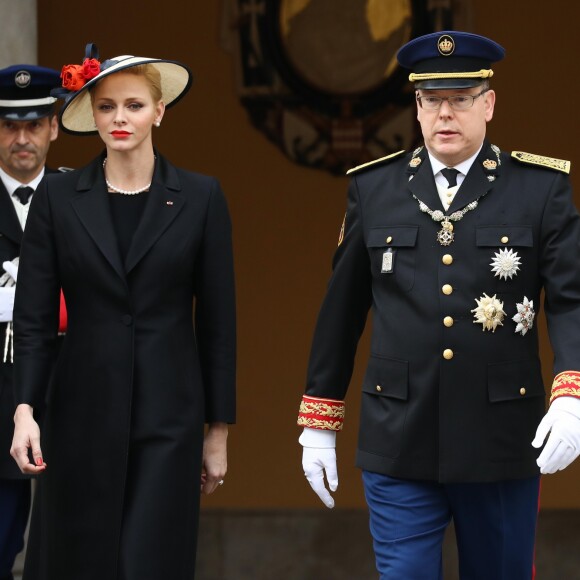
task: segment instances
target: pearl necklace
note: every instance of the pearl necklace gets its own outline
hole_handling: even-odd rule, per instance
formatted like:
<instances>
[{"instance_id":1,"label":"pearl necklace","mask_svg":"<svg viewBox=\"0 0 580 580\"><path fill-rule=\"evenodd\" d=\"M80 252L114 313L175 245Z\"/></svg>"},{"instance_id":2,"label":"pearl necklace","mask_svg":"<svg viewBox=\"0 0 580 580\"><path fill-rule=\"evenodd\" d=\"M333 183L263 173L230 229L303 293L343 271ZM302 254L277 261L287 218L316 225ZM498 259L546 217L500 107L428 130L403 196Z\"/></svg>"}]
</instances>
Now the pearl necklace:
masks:
<instances>
[{"instance_id":1,"label":"pearl necklace","mask_svg":"<svg viewBox=\"0 0 580 580\"><path fill-rule=\"evenodd\" d=\"M141 188L134 190L127 190L121 189L115 186L108 181L105 174L105 182L108 188L109 189L114 192L125 195L134 195L139 194L145 191L149 190L152 182L150 182L145 186ZM105 165L106 167L107 158L104 158L103 163L103 171L105 172Z\"/></svg>"}]
</instances>

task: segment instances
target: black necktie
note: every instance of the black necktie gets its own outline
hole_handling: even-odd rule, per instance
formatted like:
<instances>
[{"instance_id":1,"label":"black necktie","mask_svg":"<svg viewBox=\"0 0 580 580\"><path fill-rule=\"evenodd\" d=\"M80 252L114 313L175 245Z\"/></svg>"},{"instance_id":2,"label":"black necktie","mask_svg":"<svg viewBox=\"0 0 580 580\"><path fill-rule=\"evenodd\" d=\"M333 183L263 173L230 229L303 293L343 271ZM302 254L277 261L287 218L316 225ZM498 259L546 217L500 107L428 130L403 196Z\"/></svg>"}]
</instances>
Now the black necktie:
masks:
<instances>
[{"instance_id":1,"label":"black necktie","mask_svg":"<svg viewBox=\"0 0 580 580\"><path fill-rule=\"evenodd\" d=\"M33 188L29 186L20 186L14 191L14 195L17 196L20 201L23 205L27 205L31 196L34 192Z\"/></svg>"},{"instance_id":2,"label":"black necktie","mask_svg":"<svg viewBox=\"0 0 580 580\"><path fill-rule=\"evenodd\" d=\"M441 174L445 177L448 182L449 189L457 185L457 176L459 172L457 169L451 168L445 168L441 170Z\"/></svg>"}]
</instances>

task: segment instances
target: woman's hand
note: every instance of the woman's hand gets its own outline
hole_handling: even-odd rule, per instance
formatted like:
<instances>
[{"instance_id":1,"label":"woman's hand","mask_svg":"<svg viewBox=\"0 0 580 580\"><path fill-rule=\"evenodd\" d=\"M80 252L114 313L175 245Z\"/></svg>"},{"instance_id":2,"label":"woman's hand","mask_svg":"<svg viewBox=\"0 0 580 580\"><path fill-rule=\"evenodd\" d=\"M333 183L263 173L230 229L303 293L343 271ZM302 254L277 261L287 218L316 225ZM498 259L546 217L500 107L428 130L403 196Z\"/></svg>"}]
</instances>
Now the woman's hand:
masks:
<instances>
[{"instance_id":1,"label":"woman's hand","mask_svg":"<svg viewBox=\"0 0 580 580\"><path fill-rule=\"evenodd\" d=\"M43 460L40 444L40 429L33 417L33 408L29 405L21 404L17 406L14 418L15 427L12 445L10 453L18 465L23 474L41 474L47 467ZM31 463L29 459L29 450L31 450L34 463Z\"/></svg>"},{"instance_id":2,"label":"woman's hand","mask_svg":"<svg viewBox=\"0 0 580 580\"><path fill-rule=\"evenodd\" d=\"M222 483L227 471L227 445L228 425L225 423L212 423L209 427L204 439L201 484L201 492L205 494L210 494Z\"/></svg>"}]
</instances>

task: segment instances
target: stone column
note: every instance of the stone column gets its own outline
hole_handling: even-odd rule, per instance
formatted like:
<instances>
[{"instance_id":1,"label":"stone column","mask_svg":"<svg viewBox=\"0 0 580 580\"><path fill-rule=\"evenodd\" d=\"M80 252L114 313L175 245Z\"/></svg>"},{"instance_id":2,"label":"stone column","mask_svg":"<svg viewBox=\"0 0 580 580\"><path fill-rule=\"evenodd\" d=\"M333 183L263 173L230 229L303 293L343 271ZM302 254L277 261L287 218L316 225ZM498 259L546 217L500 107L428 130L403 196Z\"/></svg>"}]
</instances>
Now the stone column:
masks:
<instances>
[{"instance_id":1,"label":"stone column","mask_svg":"<svg viewBox=\"0 0 580 580\"><path fill-rule=\"evenodd\" d=\"M0 0L0 69L15 64L37 64L37 13L36 0Z\"/></svg>"}]
</instances>

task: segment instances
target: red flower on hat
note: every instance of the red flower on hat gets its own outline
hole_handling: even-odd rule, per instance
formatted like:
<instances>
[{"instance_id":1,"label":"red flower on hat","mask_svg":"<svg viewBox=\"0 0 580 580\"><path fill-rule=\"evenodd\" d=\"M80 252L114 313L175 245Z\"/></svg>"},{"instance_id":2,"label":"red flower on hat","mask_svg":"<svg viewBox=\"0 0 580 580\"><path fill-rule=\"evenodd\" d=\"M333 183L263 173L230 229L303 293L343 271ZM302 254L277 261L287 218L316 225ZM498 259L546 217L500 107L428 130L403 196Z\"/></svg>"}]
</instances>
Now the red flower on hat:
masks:
<instances>
[{"instance_id":1,"label":"red flower on hat","mask_svg":"<svg viewBox=\"0 0 580 580\"><path fill-rule=\"evenodd\" d=\"M71 64L63 66L61 74L62 87L70 91L77 91L83 87L87 81L97 76L100 72L100 62L94 58L85 58L82 65Z\"/></svg>"},{"instance_id":2,"label":"red flower on hat","mask_svg":"<svg viewBox=\"0 0 580 580\"><path fill-rule=\"evenodd\" d=\"M72 91L77 91L86 83L83 72L83 66L71 64L69 65L64 65L61 72L62 86L66 89Z\"/></svg>"},{"instance_id":3,"label":"red flower on hat","mask_svg":"<svg viewBox=\"0 0 580 580\"><path fill-rule=\"evenodd\" d=\"M97 59L93 58L85 58L82 65L84 77L87 81L95 77L100 73L100 69L101 63Z\"/></svg>"}]
</instances>

